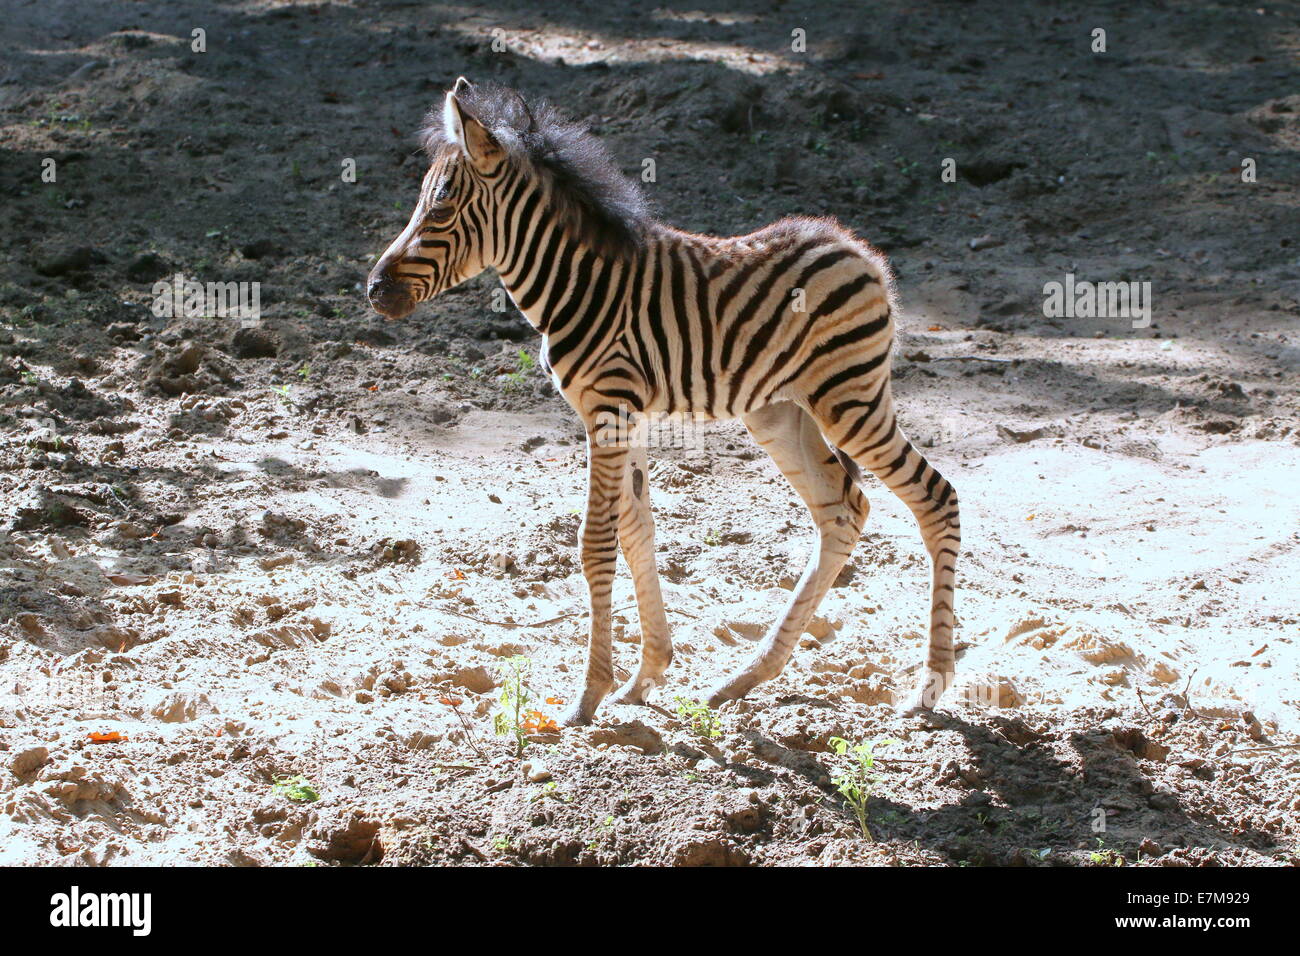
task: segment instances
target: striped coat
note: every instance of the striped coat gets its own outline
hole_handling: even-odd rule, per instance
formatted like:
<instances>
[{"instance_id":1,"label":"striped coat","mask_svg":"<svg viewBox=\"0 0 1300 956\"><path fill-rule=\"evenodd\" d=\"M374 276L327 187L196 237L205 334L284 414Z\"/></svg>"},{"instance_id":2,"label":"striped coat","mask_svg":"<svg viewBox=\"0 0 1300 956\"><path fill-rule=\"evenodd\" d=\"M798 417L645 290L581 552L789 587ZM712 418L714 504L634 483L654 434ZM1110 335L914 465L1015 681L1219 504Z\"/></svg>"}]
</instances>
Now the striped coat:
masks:
<instances>
[{"instance_id":1,"label":"striped coat","mask_svg":"<svg viewBox=\"0 0 1300 956\"><path fill-rule=\"evenodd\" d=\"M717 683L710 704L741 697L782 670L804 628L853 549L869 511L861 486L864 473L872 473L912 509L933 563L928 665L911 706L931 707L953 678L953 595L960 538L957 496L952 486L913 446L898 427L889 380L896 296L884 256L831 219L788 218L748 235L724 238L683 233L648 217L636 187L621 176L597 140L547 108L533 108L512 91L460 83L447 96L441 116L428 133L432 162L412 219L370 273L369 296L376 310L393 318L491 266L515 304L544 338L543 356L558 387L586 424L589 438L588 502L580 542L592 613L586 672L567 723L587 723L614 684L610 645L610 599L617 549L621 545L633 573L642 625L642 664L618 695L623 702L640 703L662 682L672 648L656 571L644 446L627 429L656 414L684 414L700 419L740 418L801 495L817 527L820 542L782 615L745 669Z\"/></svg>"}]
</instances>

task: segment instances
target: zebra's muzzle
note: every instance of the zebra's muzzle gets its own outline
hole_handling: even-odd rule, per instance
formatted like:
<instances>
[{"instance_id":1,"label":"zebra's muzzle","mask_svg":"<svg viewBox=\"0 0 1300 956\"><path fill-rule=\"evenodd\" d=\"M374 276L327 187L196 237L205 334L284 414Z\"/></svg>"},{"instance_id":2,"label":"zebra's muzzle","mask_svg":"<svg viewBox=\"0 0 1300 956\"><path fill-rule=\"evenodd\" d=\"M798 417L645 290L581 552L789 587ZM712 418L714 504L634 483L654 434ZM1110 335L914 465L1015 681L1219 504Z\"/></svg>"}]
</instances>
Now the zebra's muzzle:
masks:
<instances>
[{"instance_id":1,"label":"zebra's muzzle","mask_svg":"<svg viewBox=\"0 0 1300 956\"><path fill-rule=\"evenodd\" d=\"M367 288L368 300L374 310L388 319L400 319L410 314L415 308L415 300L403 283L394 279L385 272L377 270L369 278Z\"/></svg>"}]
</instances>

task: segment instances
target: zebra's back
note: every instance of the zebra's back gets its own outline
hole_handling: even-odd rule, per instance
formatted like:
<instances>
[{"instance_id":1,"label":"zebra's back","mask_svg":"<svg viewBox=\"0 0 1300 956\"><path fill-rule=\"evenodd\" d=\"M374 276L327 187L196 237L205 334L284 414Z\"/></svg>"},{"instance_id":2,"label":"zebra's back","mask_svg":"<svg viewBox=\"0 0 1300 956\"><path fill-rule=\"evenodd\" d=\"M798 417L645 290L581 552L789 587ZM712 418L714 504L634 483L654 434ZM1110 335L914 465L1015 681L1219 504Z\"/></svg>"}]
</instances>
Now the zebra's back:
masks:
<instances>
[{"instance_id":1,"label":"zebra's back","mask_svg":"<svg viewBox=\"0 0 1300 956\"><path fill-rule=\"evenodd\" d=\"M797 401L851 359L872 359L884 366L892 337L892 281L883 257L831 219L786 219L749 235L727 238L694 235L664 228L651 235L631 269L622 299L605 307L622 321L612 322L603 348L587 349L586 370L556 363L566 385L586 386L607 398L617 390L624 405L639 404L638 411L689 414L704 418L731 418L787 397ZM611 368L623 382L612 389Z\"/></svg>"}]
</instances>

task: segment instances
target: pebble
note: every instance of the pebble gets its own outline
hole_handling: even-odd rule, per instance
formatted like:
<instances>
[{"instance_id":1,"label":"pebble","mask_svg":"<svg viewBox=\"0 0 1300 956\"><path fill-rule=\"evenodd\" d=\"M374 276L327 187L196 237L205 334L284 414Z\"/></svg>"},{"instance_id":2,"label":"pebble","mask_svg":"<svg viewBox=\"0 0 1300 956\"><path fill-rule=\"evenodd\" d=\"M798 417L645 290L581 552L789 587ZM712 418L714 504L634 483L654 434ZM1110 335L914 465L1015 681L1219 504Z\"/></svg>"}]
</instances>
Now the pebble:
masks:
<instances>
[{"instance_id":1,"label":"pebble","mask_svg":"<svg viewBox=\"0 0 1300 956\"><path fill-rule=\"evenodd\" d=\"M541 783L551 780L553 775L549 769L541 762L526 761L521 766L521 771L525 779L532 783Z\"/></svg>"}]
</instances>

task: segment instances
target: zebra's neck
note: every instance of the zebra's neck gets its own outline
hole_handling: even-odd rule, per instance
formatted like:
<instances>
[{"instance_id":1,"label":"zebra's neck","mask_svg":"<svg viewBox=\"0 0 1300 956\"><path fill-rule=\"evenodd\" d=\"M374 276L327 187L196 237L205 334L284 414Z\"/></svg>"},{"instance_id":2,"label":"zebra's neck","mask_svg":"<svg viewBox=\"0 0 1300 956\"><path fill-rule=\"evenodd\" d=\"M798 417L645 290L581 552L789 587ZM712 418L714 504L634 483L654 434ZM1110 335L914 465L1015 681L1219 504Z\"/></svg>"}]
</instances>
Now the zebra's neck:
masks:
<instances>
[{"instance_id":1,"label":"zebra's neck","mask_svg":"<svg viewBox=\"0 0 1300 956\"><path fill-rule=\"evenodd\" d=\"M625 294L630 274L635 271L638 255L633 251L616 252L597 248L580 234L579 230L552 213L543 188L536 185L513 202L500 230L503 241L497 246L506 250L495 266L511 299L534 327L544 334L550 342L568 337L576 330L590 327L591 323L610 314Z\"/></svg>"}]
</instances>

